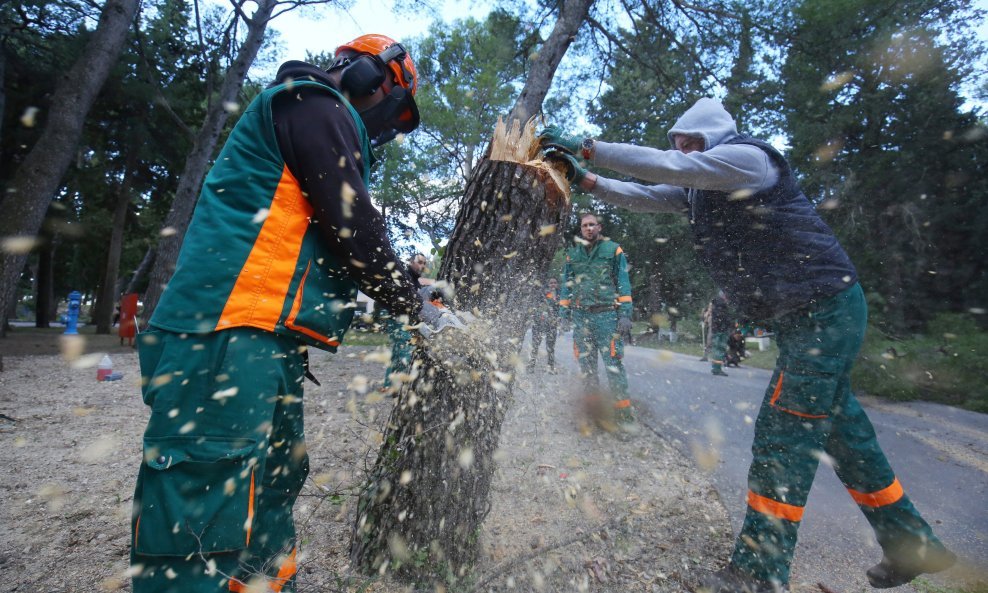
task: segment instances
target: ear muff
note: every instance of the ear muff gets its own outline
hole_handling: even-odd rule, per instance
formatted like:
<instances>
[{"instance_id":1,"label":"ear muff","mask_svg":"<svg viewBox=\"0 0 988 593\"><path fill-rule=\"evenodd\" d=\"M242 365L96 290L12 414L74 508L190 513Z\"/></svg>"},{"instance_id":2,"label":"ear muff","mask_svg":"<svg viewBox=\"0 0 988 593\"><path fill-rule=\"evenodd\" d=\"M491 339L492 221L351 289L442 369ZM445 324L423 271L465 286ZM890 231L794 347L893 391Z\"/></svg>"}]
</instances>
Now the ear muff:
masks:
<instances>
[{"instance_id":1,"label":"ear muff","mask_svg":"<svg viewBox=\"0 0 988 593\"><path fill-rule=\"evenodd\" d=\"M343 67L341 78L341 87L352 96L359 97L373 94L385 81L386 73L380 61L373 56L367 55L361 55L350 60Z\"/></svg>"}]
</instances>

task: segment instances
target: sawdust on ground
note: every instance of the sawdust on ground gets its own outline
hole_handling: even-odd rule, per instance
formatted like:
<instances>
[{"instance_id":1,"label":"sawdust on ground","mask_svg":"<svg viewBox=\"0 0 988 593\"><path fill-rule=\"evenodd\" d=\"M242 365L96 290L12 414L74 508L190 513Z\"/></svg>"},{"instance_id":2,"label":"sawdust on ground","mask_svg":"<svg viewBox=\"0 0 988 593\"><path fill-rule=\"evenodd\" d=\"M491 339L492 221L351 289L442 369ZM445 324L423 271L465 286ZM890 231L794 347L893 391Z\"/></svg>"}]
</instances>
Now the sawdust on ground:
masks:
<instances>
[{"instance_id":1,"label":"sawdust on ground","mask_svg":"<svg viewBox=\"0 0 988 593\"><path fill-rule=\"evenodd\" d=\"M483 557L472 578L449 591L529 591L660 592L689 590L699 572L717 567L729 554L732 539L727 514L707 478L644 417L640 433L629 438L588 428L579 408L575 378L537 372L520 377L503 429L491 509L482 534ZM0 375L0 538L0 569L7 592L82 592L128 590L129 517L144 425L149 415L139 396L137 356L132 350L116 348L112 360L123 381L96 383L94 367L76 368L53 354L24 355L4 339L4 371ZM348 572L347 551L353 516L353 495L376 454L380 426L387 417L392 399L379 397L373 388L384 370L380 362L365 360L369 348L343 348L337 355L313 352L312 367L323 386L306 385L306 432L312 473L294 511L302 544L298 590L304 592L356 590L395 592L411 589L383 578L370 582ZM87 350L110 344L91 341ZM361 392L368 378L370 395ZM29 351L47 351L32 344Z\"/></svg>"}]
</instances>

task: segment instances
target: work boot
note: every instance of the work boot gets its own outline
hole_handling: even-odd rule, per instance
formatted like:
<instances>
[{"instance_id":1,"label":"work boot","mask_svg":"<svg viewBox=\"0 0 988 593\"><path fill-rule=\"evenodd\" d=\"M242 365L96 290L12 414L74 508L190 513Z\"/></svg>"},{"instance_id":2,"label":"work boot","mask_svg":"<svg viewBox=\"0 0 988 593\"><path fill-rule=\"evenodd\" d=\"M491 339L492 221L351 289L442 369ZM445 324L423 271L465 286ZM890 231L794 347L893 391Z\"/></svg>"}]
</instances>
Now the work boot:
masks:
<instances>
[{"instance_id":1,"label":"work boot","mask_svg":"<svg viewBox=\"0 0 988 593\"><path fill-rule=\"evenodd\" d=\"M740 571L729 565L724 568L713 573L708 574L701 578L699 586L693 591L696 593L789 593L787 586L779 582L761 580Z\"/></svg>"},{"instance_id":2,"label":"work boot","mask_svg":"<svg viewBox=\"0 0 988 593\"><path fill-rule=\"evenodd\" d=\"M908 583L921 574L928 573L936 573L948 569L956 563L956 555L941 547L936 548L926 547L922 558L919 552L907 558L892 558L885 555L880 562L866 571L870 585L875 588L892 588Z\"/></svg>"},{"instance_id":3,"label":"work boot","mask_svg":"<svg viewBox=\"0 0 988 593\"><path fill-rule=\"evenodd\" d=\"M722 368L718 365L711 370L711 371L713 375L720 376L728 376L728 374L722 370Z\"/></svg>"},{"instance_id":4,"label":"work boot","mask_svg":"<svg viewBox=\"0 0 988 593\"><path fill-rule=\"evenodd\" d=\"M702 362L706 362L709 361L708 357L705 355L698 359L698 360Z\"/></svg>"}]
</instances>

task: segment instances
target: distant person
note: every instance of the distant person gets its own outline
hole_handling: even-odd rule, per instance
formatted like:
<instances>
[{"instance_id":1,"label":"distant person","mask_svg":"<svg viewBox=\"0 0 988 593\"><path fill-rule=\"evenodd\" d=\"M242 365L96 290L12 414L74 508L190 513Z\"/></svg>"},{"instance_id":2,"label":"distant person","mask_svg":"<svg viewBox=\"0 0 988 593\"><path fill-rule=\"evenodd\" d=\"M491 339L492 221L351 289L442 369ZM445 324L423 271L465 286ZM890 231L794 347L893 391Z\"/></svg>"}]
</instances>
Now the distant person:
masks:
<instances>
[{"instance_id":1,"label":"distant person","mask_svg":"<svg viewBox=\"0 0 988 593\"><path fill-rule=\"evenodd\" d=\"M574 348L583 378L586 395L591 396L599 391L598 354L603 360L610 389L609 397L613 400L613 416L619 428L629 431L636 429L634 414L628 392L628 383L623 361L624 346L621 334L631 329L632 301L627 259L620 245L602 236L602 227L595 214L587 213L580 217L581 229L575 245L567 250L560 299L560 316L572 319Z\"/></svg>"},{"instance_id":2,"label":"distant person","mask_svg":"<svg viewBox=\"0 0 988 593\"><path fill-rule=\"evenodd\" d=\"M709 361L709 357L711 348L712 337L711 332L711 322L712 306L709 301L707 305L701 313L702 337L704 348L703 354L699 361L705 362Z\"/></svg>"},{"instance_id":3,"label":"distant person","mask_svg":"<svg viewBox=\"0 0 988 593\"><path fill-rule=\"evenodd\" d=\"M404 323L394 317L385 309L381 313L386 316L385 327L392 344L390 363L385 372L385 377L381 390L390 393L395 393L395 382L391 379L394 375L407 374L410 369L411 359L413 351L412 336L404 327ZM435 281L423 277L427 270L427 259L423 253L415 252L407 261L407 271L417 287L430 285Z\"/></svg>"},{"instance_id":4,"label":"distant person","mask_svg":"<svg viewBox=\"0 0 988 593\"><path fill-rule=\"evenodd\" d=\"M745 344L743 335L739 328L735 328L729 335L727 343L727 351L725 357L725 367L739 367L741 361L745 356Z\"/></svg>"},{"instance_id":5,"label":"distant person","mask_svg":"<svg viewBox=\"0 0 988 593\"><path fill-rule=\"evenodd\" d=\"M559 303L558 280L554 278L548 278L545 294L539 297L536 306L533 310L531 333L531 352L528 367L529 372L533 372L537 364L538 350L544 336L547 359L547 373L556 375L555 362L555 346L557 335L559 315Z\"/></svg>"},{"instance_id":6,"label":"distant person","mask_svg":"<svg viewBox=\"0 0 988 593\"><path fill-rule=\"evenodd\" d=\"M733 325L726 296L723 291L718 291L718 294L710 301L711 351L711 373L716 376L727 376L723 369L727 348L729 333Z\"/></svg>"},{"instance_id":7,"label":"distant person","mask_svg":"<svg viewBox=\"0 0 988 593\"><path fill-rule=\"evenodd\" d=\"M572 182L606 203L639 211L681 212L688 216L698 257L733 305L753 321L771 321L781 351L756 422L746 517L728 566L701 579L701 591L720 593L768 593L787 588L797 533L822 450L834 460L835 471L872 526L884 554L881 561L866 572L871 585L879 589L903 585L921 574L942 571L956 562L904 492L876 438L872 425L850 388L850 375L866 329L867 307L854 265L803 193L785 157L770 144L738 133L733 119L718 101L704 97L689 109L669 131L670 150L574 138L551 126L540 133L543 148L559 150L546 156L562 164ZM605 178L586 171L579 158L600 166L659 186Z\"/></svg>"}]
</instances>

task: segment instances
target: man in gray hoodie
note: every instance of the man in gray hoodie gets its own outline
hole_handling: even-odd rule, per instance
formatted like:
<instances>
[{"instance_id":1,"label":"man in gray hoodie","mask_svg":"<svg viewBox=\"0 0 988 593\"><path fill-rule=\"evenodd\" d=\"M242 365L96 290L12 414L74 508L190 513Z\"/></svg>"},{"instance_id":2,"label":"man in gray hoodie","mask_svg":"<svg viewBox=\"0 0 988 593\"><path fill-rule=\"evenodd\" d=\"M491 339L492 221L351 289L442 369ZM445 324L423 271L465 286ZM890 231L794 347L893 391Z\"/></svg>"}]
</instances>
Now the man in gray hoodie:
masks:
<instances>
[{"instance_id":1,"label":"man in gray hoodie","mask_svg":"<svg viewBox=\"0 0 988 593\"><path fill-rule=\"evenodd\" d=\"M675 123L668 135L673 151L570 137L552 125L539 133L547 158L562 163L571 182L605 202L637 211L686 213L698 255L715 282L746 317L772 326L777 334L780 353L755 425L746 517L728 566L702 578L700 590L715 593L766 593L787 590L797 531L822 451L833 459L835 471L874 529L884 558L866 573L874 588L898 587L920 574L945 570L955 561L905 494L878 443L874 429L850 388L850 372L866 331L867 309L854 265L801 190L785 158L770 144L738 134L734 120L716 99L700 99ZM585 161L652 184L612 180L584 170Z\"/></svg>"}]
</instances>

